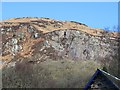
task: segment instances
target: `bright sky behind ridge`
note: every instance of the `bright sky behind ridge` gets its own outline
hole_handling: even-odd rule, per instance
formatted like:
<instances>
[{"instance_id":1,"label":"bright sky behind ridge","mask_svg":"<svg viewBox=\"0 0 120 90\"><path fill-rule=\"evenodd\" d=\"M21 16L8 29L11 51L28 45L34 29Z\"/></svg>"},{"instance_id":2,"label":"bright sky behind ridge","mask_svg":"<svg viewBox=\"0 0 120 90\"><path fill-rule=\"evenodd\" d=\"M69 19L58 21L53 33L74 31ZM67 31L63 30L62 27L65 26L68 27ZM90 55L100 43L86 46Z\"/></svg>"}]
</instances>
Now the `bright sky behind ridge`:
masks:
<instances>
[{"instance_id":1,"label":"bright sky behind ridge","mask_svg":"<svg viewBox=\"0 0 120 90\"><path fill-rule=\"evenodd\" d=\"M58 20L76 21L83 23L91 27L96 28L100 28L104 29L106 27L112 27L116 25L117 27L118 23L118 3L116 2L3 2L2 5L2 19L4 20L17 17L45 17L52 18Z\"/></svg>"}]
</instances>

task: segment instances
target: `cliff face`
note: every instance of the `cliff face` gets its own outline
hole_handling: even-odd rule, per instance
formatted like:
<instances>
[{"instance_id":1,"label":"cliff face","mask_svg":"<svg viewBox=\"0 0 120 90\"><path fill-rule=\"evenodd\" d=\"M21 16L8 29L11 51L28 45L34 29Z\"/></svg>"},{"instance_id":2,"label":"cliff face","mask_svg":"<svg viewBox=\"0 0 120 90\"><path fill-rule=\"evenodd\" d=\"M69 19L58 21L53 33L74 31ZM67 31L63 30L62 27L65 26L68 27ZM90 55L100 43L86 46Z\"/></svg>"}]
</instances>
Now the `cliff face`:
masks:
<instances>
[{"instance_id":1,"label":"cliff face","mask_svg":"<svg viewBox=\"0 0 120 90\"><path fill-rule=\"evenodd\" d=\"M17 19L13 19L7 20L2 22L0 28L2 36L2 56L3 66L1 67L11 66L15 66L17 61L18 62L25 60L28 62L34 63L38 63L44 62L49 59L57 61L63 59L61 60L67 59L75 61L88 61L92 60L98 63L103 67L105 66L108 70L110 72L115 75L117 75L118 67L118 53L119 37L119 33L113 32L109 32L99 29L95 29L91 28L84 24L72 21L60 21L54 20L47 18L15 18Z\"/></svg>"},{"instance_id":2,"label":"cliff face","mask_svg":"<svg viewBox=\"0 0 120 90\"><path fill-rule=\"evenodd\" d=\"M109 58L109 62L110 60L114 60L113 59L112 55L113 56L117 55L118 45L118 44L117 40L113 40L109 38L105 37L94 36L84 32L79 31L75 29L70 29L66 30L61 30L52 32L45 35L46 41L48 46L50 47L50 46L54 49L55 49L57 55L60 56L64 57L65 56L69 58L71 58L75 60L97 60L99 61L100 59Z\"/></svg>"}]
</instances>

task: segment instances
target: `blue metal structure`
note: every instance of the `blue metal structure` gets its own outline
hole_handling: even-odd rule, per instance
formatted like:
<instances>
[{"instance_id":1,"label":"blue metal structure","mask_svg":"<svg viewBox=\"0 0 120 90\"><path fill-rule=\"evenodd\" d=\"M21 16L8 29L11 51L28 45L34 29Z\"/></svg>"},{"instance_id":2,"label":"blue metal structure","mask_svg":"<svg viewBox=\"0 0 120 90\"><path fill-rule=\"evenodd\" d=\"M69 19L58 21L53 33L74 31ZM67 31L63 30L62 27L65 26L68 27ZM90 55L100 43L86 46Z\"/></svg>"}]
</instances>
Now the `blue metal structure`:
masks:
<instances>
[{"instance_id":1,"label":"blue metal structure","mask_svg":"<svg viewBox=\"0 0 120 90\"><path fill-rule=\"evenodd\" d=\"M118 86L116 86L114 82L112 82L104 73L103 75L104 71L103 73L100 69L97 69L96 71L89 81L85 86L83 89L84 90L89 90L90 89L91 90L92 89L91 86L94 82L95 80L98 76L99 75L104 78L104 79L107 83L107 84L109 87L109 89L104 89L107 90L120 90ZM96 89L97 89L97 88L96 87Z\"/></svg>"}]
</instances>

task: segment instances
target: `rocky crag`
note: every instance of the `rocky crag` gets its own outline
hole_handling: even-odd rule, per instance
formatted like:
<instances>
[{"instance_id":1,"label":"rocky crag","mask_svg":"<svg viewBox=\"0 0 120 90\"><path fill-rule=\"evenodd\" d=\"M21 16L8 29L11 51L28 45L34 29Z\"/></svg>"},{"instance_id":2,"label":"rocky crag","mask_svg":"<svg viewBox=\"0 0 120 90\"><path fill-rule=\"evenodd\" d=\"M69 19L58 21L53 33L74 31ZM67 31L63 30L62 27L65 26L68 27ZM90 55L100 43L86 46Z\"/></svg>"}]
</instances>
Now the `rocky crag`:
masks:
<instances>
[{"instance_id":1,"label":"rocky crag","mask_svg":"<svg viewBox=\"0 0 120 90\"><path fill-rule=\"evenodd\" d=\"M40 64L47 61L47 60L58 61L70 60L74 62L84 62L84 61L88 62L92 61L97 63L100 64L101 68L105 68L110 73L116 76L118 76L118 67L119 63L118 62L119 58L118 51L120 38L119 37L119 33L115 32L108 32L101 29L95 29L81 23L73 21L61 21L55 20L48 18L33 18L26 17L22 18L15 18L3 21L0 23L1 27L0 27L2 39L1 55L2 63L1 68L12 67L17 67L20 62L25 62L33 65Z\"/></svg>"}]
</instances>

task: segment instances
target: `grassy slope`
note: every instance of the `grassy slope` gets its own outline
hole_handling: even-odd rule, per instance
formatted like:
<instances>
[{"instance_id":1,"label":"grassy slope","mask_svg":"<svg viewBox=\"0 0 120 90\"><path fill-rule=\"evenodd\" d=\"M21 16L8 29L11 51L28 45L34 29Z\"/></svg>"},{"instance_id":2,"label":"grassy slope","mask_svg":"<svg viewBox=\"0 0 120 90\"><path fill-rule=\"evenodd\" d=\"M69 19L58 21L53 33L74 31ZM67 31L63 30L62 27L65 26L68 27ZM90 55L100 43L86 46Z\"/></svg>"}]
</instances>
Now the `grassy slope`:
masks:
<instances>
[{"instance_id":1,"label":"grassy slope","mask_svg":"<svg viewBox=\"0 0 120 90\"><path fill-rule=\"evenodd\" d=\"M96 69L100 67L100 66L97 62L91 61L80 61L64 60L55 61L51 60L47 60L47 61L37 64L31 65L33 64L29 64L23 65L26 63L22 62L20 65L20 67L19 69L17 64L15 67L11 67L3 69L3 87L10 87L8 88L15 87L19 87L38 88L42 87L44 88L53 87L57 87L66 88L64 87L71 88L83 88L95 71Z\"/></svg>"}]
</instances>

